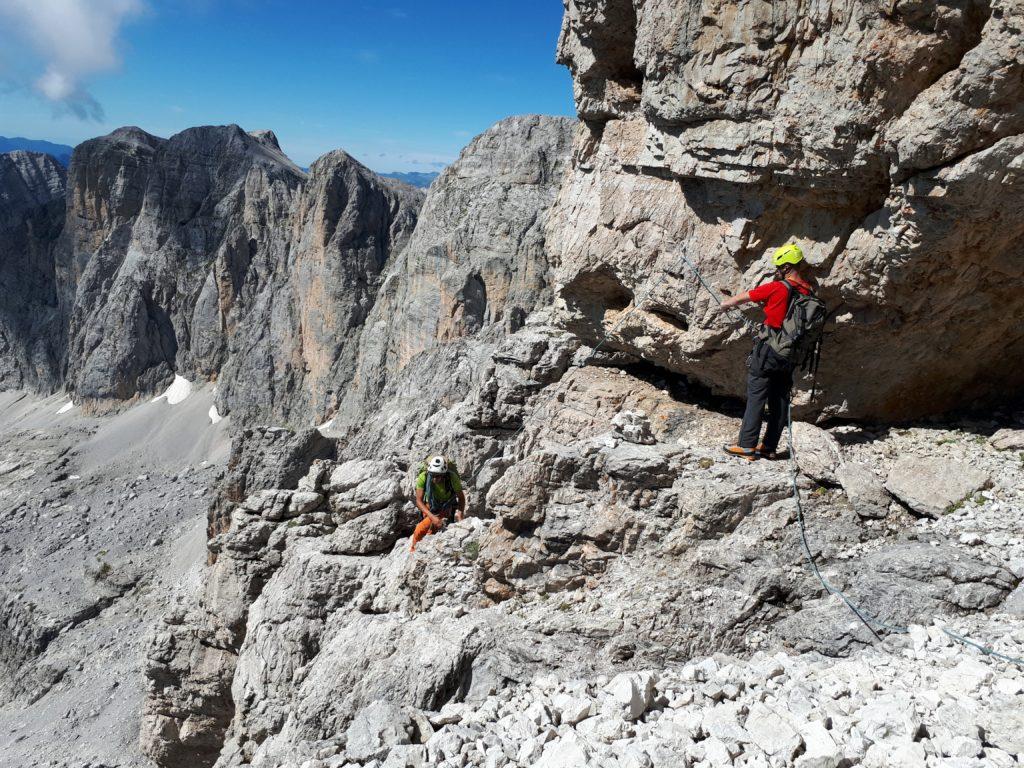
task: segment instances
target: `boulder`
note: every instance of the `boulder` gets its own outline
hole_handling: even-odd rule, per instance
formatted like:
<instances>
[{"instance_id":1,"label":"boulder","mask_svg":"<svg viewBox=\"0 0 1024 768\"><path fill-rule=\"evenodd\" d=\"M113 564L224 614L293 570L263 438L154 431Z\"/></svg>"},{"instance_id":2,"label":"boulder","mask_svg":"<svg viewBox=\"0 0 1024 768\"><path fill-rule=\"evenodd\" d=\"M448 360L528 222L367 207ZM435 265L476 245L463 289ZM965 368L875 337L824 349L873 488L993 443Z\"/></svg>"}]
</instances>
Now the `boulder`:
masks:
<instances>
[{"instance_id":1,"label":"boulder","mask_svg":"<svg viewBox=\"0 0 1024 768\"><path fill-rule=\"evenodd\" d=\"M401 534L399 527L399 515L395 507L388 507L355 518L344 523L331 535L325 548L326 552L337 554L364 555L384 552L390 549Z\"/></svg>"},{"instance_id":2,"label":"boulder","mask_svg":"<svg viewBox=\"0 0 1024 768\"><path fill-rule=\"evenodd\" d=\"M759 703L753 706L748 714L744 727L753 743L771 757L782 761L791 761L804 745L803 738L791 724L780 714Z\"/></svg>"},{"instance_id":3,"label":"boulder","mask_svg":"<svg viewBox=\"0 0 1024 768\"><path fill-rule=\"evenodd\" d=\"M331 473L327 486L330 509L342 522L384 508L403 499L402 474L393 461L353 460L339 465Z\"/></svg>"},{"instance_id":4,"label":"boulder","mask_svg":"<svg viewBox=\"0 0 1024 768\"><path fill-rule=\"evenodd\" d=\"M855 462L845 462L836 470L836 476L843 489L855 510L861 517L872 518L884 518L888 513L888 506L891 498L886 491L884 483L866 465Z\"/></svg>"},{"instance_id":5,"label":"boulder","mask_svg":"<svg viewBox=\"0 0 1024 768\"><path fill-rule=\"evenodd\" d=\"M843 462L837 441L826 431L810 423L795 421L793 425L793 441L797 464L801 472L817 482L832 485L838 484L837 471ZM784 448L786 444L784 438L779 448Z\"/></svg>"},{"instance_id":6,"label":"boulder","mask_svg":"<svg viewBox=\"0 0 1024 768\"><path fill-rule=\"evenodd\" d=\"M349 758L362 762L382 757L394 746L410 743L413 727L412 720L401 708L387 701L379 700L371 703L356 713L346 733L346 752Z\"/></svg>"},{"instance_id":7,"label":"boulder","mask_svg":"<svg viewBox=\"0 0 1024 768\"><path fill-rule=\"evenodd\" d=\"M885 485L886 490L919 515L937 517L945 513L972 494L988 486L991 482L990 476L982 469L941 457L902 457L890 469Z\"/></svg>"},{"instance_id":8,"label":"boulder","mask_svg":"<svg viewBox=\"0 0 1024 768\"><path fill-rule=\"evenodd\" d=\"M533 768L590 768L595 765L591 750L584 741L571 731L562 737L545 745L540 759L533 764Z\"/></svg>"},{"instance_id":9,"label":"boulder","mask_svg":"<svg viewBox=\"0 0 1024 768\"><path fill-rule=\"evenodd\" d=\"M843 751L836 743L832 735L820 721L811 721L800 725L800 735L804 744L804 752L796 758L795 764L796 768L837 768L845 760Z\"/></svg>"},{"instance_id":10,"label":"boulder","mask_svg":"<svg viewBox=\"0 0 1024 768\"><path fill-rule=\"evenodd\" d=\"M636 673L622 673L613 678L604 689L621 709L624 717L629 720L635 720L643 715L653 700L655 677L652 672L640 672Z\"/></svg>"},{"instance_id":11,"label":"boulder","mask_svg":"<svg viewBox=\"0 0 1024 768\"><path fill-rule=\"evenodd\" d=\"M1002 603L999 609L1001 611L1015 616L1024 617L1024 582L1013 590Z\"/></svg>"},{"instance_id":12,"label":"boulder","mask_svg":"<svg viewBox=\"0 0 1024 768\"><path fill-rule=\"evenodd\" d=\"M1013 450L1024 450L1024 429L1013 429L1005 428L999 430L990 437L989 444L998 451Z\"/></svg>"},{"instance_id":13,"label":"boulder","mask_svg":"<svg viewBox=\"0 0 1024 768\"><path fill-rule=\"evenodd\" d=\"M921 721L915 710L913 701L909 694L901 693L884 693L867 702L853 713L855 723L864 736L874 742L911 742L916 739L921 729Z\"/></svg>"}]
</instances>

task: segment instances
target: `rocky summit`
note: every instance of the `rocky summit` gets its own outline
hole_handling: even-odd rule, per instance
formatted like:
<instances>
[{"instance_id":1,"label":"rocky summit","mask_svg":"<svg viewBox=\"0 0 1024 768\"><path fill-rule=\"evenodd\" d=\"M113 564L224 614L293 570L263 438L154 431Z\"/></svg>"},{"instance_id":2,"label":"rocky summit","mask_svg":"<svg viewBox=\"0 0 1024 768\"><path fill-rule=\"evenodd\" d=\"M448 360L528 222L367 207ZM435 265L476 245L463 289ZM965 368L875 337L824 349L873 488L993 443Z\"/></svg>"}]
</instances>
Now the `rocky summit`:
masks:
<instances>
[{"instance_id":1,"label":"rocky summit","mask_svg":"<svg viewBox=\"0 0 1024 768\"><path fill-rule=\"evenodd\" d=\"M376 174L339 149L300 170L268 130L199 126L164 139L129 126L77 146L67 171L47 154L0 154L0 764L78 768L582 768L1008 766L1024 763L1024 405L1021 400L1024 306L1016 286L1024 271L1024 11L1017 1L772 3L567 0L557 57L572 73L578 119L526 115L502 120L474 139L426 191ZM799 376L793 421L774 460L741 461L720 449L737 435L751 330L716 304L763 281L772 249L791 239L802 246L830 313L817 381ZM459 468L468 514L409 548L420 515L412 501L421 463L442 452Z\"/></svg>"}]
</instances>

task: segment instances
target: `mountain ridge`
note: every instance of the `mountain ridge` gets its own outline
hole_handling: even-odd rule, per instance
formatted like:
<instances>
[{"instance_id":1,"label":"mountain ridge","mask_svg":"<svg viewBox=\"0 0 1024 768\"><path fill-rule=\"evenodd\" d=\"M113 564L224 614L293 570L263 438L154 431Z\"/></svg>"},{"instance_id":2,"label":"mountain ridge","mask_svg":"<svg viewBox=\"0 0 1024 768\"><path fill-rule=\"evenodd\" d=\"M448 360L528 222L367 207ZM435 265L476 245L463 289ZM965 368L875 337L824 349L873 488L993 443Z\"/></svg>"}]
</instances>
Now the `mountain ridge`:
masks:
<instances>
[{"instance_id":1,"label":"mountain ridge","mask_svg":"<svg viewBox=\"0 0 1024 768\"><path fill-rule=\"evenodd\" d=\"M44 140L30 139L22 137L10 137L0 136L0 154L20 150L41 153L50 154L62 165L66 168L69 166L74 147L67 145L55 143Z\"/></svg>"}]
</instances>

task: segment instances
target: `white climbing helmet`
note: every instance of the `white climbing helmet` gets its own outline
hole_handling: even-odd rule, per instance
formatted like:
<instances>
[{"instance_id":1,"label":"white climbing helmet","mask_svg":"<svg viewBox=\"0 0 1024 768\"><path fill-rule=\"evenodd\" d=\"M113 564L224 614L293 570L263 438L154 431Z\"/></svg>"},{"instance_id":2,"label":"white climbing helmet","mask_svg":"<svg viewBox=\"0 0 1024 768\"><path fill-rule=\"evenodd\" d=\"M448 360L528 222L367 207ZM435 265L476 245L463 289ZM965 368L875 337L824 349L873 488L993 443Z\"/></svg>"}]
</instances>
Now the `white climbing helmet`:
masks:
<instances>
[{"instance_id":1,"label":"white climbing helmet","mask_svg":"<svg viewBox=\"0 0 1024 768\"><path fill-rule=\"evenodd\" d=\"M447 472L448 466L446 459L440 455L435 455L428 460L427 467L427 471L432 474L443 474Z\"/></svg>"}]
</instances>

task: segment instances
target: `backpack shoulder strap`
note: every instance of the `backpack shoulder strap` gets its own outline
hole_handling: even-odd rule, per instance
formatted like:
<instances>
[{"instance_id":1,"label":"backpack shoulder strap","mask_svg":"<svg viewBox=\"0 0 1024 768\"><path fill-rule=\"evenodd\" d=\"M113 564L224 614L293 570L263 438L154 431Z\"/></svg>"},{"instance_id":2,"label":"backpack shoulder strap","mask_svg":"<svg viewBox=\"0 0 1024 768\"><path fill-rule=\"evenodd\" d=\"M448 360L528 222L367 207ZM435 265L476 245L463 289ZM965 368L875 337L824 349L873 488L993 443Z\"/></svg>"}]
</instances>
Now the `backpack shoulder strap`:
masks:
<instances>
[{"instance_id":1,"label":"backpack shoulder strap","mask_svg":"<svg viewBox=\"0 0 1024 768\"><path fill-rule=\"evenodd\" d=\"M788 280L783 279L778 282L781 282L787 291L786 302L786 313L788 314L790 308L795 294L798 290Z\"/></svg>"}]
</instances>

